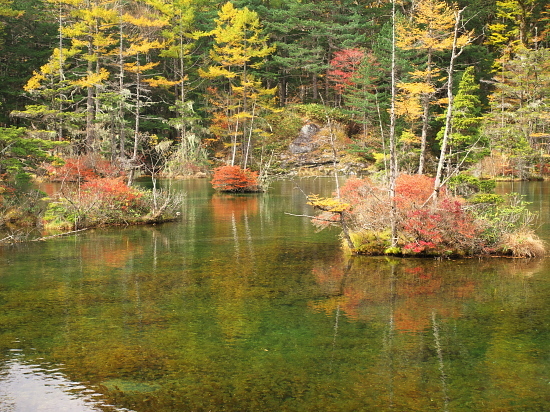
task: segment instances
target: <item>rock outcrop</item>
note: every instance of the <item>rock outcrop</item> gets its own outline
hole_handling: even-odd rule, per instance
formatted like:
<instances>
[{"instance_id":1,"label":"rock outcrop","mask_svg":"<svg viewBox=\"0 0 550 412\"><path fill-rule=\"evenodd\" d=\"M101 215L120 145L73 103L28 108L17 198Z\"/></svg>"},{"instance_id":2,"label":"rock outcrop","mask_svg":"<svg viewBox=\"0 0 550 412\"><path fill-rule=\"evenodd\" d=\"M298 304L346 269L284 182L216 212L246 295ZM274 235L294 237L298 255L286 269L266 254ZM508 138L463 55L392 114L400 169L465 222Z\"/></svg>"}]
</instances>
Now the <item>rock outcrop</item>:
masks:
<instances>
[{"instance_id":1,"label":"rock outcrop","mask_svg":"<svg viewBox=\"0 0 550 412\"><path fill-rule=\"evenodd\" d=\"M312 123L306 123L301 129L299 133L297 138L292 141L289 146L289 150L293 155L300 154L309 153L317 148L317 144L314 140L315 135L321 130L318 126Z\"/></svg>"},{"instance_id":2,"label":"rock outcrop","mask_svg":"<svg viewBox=\"0 0 550 412\"><path fill-rule=\"evenodd\" d=\"M345 174L356 173L363 170L366 166L364 163L358 161L346 152L346 144L341 137L342 132L335 129L330 129L325 126L319 126L311 121L302 126L297 136L289 145L286 153L281 153L279 158L280 162L280 168L288 173L306 175L326 175L333 174L335 168L340 172ZM335 148L337 153L335 159Z\"/></svg>"}]
</instances>

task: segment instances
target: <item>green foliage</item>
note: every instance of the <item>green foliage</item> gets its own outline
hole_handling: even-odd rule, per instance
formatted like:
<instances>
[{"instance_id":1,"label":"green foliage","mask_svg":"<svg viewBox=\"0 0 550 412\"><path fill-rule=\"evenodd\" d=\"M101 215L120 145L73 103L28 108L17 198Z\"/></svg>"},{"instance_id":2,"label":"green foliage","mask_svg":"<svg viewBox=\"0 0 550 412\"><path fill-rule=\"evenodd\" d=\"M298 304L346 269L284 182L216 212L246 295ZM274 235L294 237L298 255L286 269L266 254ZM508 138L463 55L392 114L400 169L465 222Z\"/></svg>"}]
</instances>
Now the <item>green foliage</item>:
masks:
<instances>
[{"instance_id":1,"label":"green foliage","mask_svg":"<svg viewBox=\"0 0 550 412\"><path fill-rule=\"evenodd\" d=\"M479 97L479 84L475 81L474 72L474 67L470 66L464 71L456 94L453 101L451 125L452 129L449 140L450 157L455 165L462 169L467 167L489 154L487 137L481 134L482 116L481 117L482 110L481 101ZM444 134L442 129L436 137L440 140Z\"/></svg>"},{"instance_id":2,"label":"green foliage","mask_svg":"<svg viewBox=\"0 0 550 412\"><path fill-rule=\"evenodd\" d=\"M320 122L326 122L327 119L340 122L345 123L349 122L350 116L340 109L333 106L333 108L319 104L312 104L301 104L292 106L295 110L303 116L313 120L316 120Z\"/></svg>"},{"instance_id":3,"label":"green foliage","mask_svg":"<svg viewBox=\"0 0 550 412\"><path fill-rule=\"evenodd\" d=\"M374 148L363 145L365 144L354 143L350 143L347 147L346 151L351 154L355 155L366 161L375 162L376 160Z\"/></svg>"},{"instance_id":4,"label":"green foliage","mask_svg":"<svg viewBox=\"0 0 550 412\"><path fill-rule=\"evenodd\" d=\"M28 185L19 184L14 187L0 184L0 227L8 226L17 229L21 227L33 227L37 225L47 206L44 193L35 189Z\"/></svg>"},{"instance_id":5,"label":"green foliage","mask_svg":"<svg viewBox=\"0 0 550 412\"><path fill-rule=\"evenodd\" d=\"M50 15L45 9L45 3L40 1L24 1L16 0L3 2L0 36L0 49L2 56L0 63L0 92L2 102L0 106L0 123L4 125L13 124L13 119L9 117L11 112L20 109L31 102L22 92L23 87L34 71L45 63L50 54L52 46L55 42L57 33L55 22L50 19ZM17 9L16 13L4 14L5 9Z\"/></svg>"},{"instance_id":6,"label":"green foliage","mask_svg":"<svg viewBox=\"0 0 550 412\"><path fill-rule=\"evenodd\" d=\"M476 205L497 205L503 203L505 200L503 196L492 193L476 193L468 199L468 203Z\"/></svg>"},{"instance_id":7,"label":"green foliage","mask_svg":"<svg viewBox=\"0 0 550 412\"><path fill-rule=\"evenodd\" d=\"M399 255L402 253L402 249L400 247L394 246L392 247L390 247L384 250L384 254L389 255Z\"/></svg>"},{"instance_id":8,"label":"green foliage","mask_svg":"<svg viewBox=\"0 0 550 412\"><path fill-rule=\"evenodd\" d=\"M355 253L368 255L396 254L389 251L391 243L391 231L388 230L380 232L364 230L362 231L355 231L349 235L355 247Z\"/></svg>"},{"instance_id":9,"label":"green foliage","mask_svg":"<svg viewBox=\"0 0 550 412\"><path fill-rule=\"evenodd\" d=\"M167 123L179 132L180 141L177 150L169 158L166 167L171 175L184 175L188 174L190 168L187 166L193 165L198 166L206 162L207 156L205 149L201 143L202 137L207 135L207 129L201 125L202 120L198 113L194 110L194 103L191 101L178 101L170 109L175 111L176 117L168 119Z\"/></svg>"},{"instance_id":10,"label":"green foliage","mask_svg":"<svg viewBox=\"0 0 550 412\"><path fill-rule=\"evenodd\" d=\"M283 110L271 113L266 116L266 120L272 129L273 131L273 139L281 141L281 144L288 145L289 142L296 137L303 124L302 118L291 108L284 108Z\"/></svg>"},{"instance_id":11,"label":"green foliage","mask_svg":"<svg viewBox=\"0 0 550 412\"><path fill-rule=\"evenodd\" d=\"M529 165L534 159L534 154L548 152L547 142L548 130L550 126L550 49L544 48L533 50L521 48L515 57L503 62L502 67L495 75L494 93L490 96L491 112L485 116L484 133L491 141L493 149L504 155L515 158L516 175L523 178L528 177L529 173Z\"/></svg>"},{"instance_id":12,"label":"green foliage","mask_svg":"<svg viewBox=\"0 0 550 412\"><path fill-rule=\"evenodd\" d=\"M501 50L508 48L527 47L532 43L534 37L537 42L538 31L533 30L536 25L537 19L542 19L545 12L544 3L536 0L501 0L496 2L496 19L488 25L489 33L488 43L492 44Z\"/></svg>"},{"instance_id":13,"label":"green foliage","mask_svg":"<svg viewBox=\"0 0 550 412\"><path fill-rule=\"evenodd\" d=\"M59 199L61 200L48 203L48 205L43 217L43 223L45 228L54 230L71 229L78 226L78 221L85 217L72 207L71 203L65 199Z\"/></svg>"},{"instance_id":14,"label":"green foliage","mask_svg":"<svg viewBox=\"0 0 550 412\"><path fill-rule=\"evenodd\" d=\"M298 102L321 102L320 96L323 92L319 90L318 85L329 66L329 62L337 50L360 47L366 43L367 31L375 32L375 28L380 22L377 18L387 10L383 7L365 9L365 4L347 1L335 3L328 0L311 1L289 0L276 6L273 2L265 2L260 6L255 6L261 14L268 32L276 45L277 51L266 65L270 72L279 82L280 98L282 106ZM324 99L326 104L332 98L327 91Z\"/></svg>"},{"instance_id":15,"label":"green foliage","mask_svg":"<svg viewBox=\"0 0 550 412\"><path fill-rule=\"evenodd\" d=\"M497 242L504 233L511 233L526 229L533 223L535 216L528 208L529 203L525 201L522 197L514 193L504 197L504 201L498 201L495 203L489 204L482 208L477 210L476 213L483 223L484 231L484 237L491 242Z\"/></svg>"},{"instance_id":16,"label":"green foliage","mask_svg":"<svg viewBox=\"0 0 550 412\"><path fill-rule=\"evenodd\" d=\"M54 160L55 158L50 151L55 148L67 144L65 143L46 140L31 137L25 128L9 127L11 128L0 128L0 175L6 174L8 178L17 181L29 180L41 162Z\"/></svg>"},{"instance_id":17,"label":"green foliage","mask_svg":"<svg viewBox=\"0 0 550 412\"><path fill-rule=\"evenodd\" d=\"M447 186L455 195L468 197L479 192L484 193L489 193L495 190L496 184L495 180L483 180L465 173L461 173L450 178L447 182Z\"/></svg>"}]
</instances>

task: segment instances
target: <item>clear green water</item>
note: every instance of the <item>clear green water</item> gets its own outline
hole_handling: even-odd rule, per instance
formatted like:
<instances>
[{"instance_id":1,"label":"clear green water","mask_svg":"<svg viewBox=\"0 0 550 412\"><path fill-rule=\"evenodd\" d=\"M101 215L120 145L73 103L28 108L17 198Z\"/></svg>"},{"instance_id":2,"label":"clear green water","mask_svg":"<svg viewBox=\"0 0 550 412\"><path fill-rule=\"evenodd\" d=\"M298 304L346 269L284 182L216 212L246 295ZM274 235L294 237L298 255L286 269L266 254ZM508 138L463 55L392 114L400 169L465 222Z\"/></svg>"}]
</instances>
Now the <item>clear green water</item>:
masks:
<instances>
[{"instance_id":1,"label":"clear green water","mask_svg":"<svg viewBox=\"0 0 550 412\"><path fill-rule=\"evenodd\" d=\"M9 411L379 411L550 411L550 261L497 259L448 261L359 257L349 260L340 255L337 231L316 233L307 219L284 214L311 214L300 190L290 181L277 182L267 194L246 196L213 195L206 180L174 183L188 194L181 221L162 225L87 231L76 236L0 249L0 412ZM540 234L550 241L549 184L538 183L513 187L525 193L542 216ZM334 188L330 179L300 180L304 192L328 195Z\"/></svg>"}]
</instances>

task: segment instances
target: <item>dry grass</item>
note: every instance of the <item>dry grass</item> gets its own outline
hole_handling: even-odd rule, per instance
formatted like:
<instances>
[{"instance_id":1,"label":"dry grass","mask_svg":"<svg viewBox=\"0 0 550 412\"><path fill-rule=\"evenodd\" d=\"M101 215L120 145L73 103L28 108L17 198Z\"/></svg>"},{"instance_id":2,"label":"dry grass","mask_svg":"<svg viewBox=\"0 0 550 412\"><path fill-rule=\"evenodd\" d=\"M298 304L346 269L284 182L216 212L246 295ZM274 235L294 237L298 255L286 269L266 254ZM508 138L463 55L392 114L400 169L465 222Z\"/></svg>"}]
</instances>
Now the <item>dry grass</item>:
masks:
<instances>
[{"instance_id":1,"label":"dry grass","mask_svg":"<svg viewBox=\"0 0 550 412\"><path fill-rule=\"evenodd\" d=\"M527 229L523 229L514 233L508 233L504 234L501 240L501 246L503 251L510 254L515 257L531 258L534 257L543 257L546 252L546 246L542 240L532 231Z\"/></svg>"}]
</instances>

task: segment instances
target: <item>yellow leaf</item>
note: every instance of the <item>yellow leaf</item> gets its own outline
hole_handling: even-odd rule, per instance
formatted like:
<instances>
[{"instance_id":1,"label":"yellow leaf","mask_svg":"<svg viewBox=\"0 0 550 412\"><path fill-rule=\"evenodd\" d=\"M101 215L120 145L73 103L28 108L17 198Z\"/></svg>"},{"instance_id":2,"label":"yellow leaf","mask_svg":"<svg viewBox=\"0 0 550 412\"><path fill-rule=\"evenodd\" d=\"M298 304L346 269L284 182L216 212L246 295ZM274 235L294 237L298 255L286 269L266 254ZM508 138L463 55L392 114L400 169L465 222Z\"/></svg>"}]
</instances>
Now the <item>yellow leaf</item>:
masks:
<instances>
[{"instance_id":1,"label":"yellow leaf","mask_svg":"<svg viewBox=\"0 0 550 412\"><path fill-rule=\"evenodd\" d=\"M170 81L165 78L160 76L156 76L155 78L144 79L143 81L150 85L152 87L170 87L176 85L180 83L179 81Z\"/></svg>"},{"instance_id":2,"label":"yellow leaf","mask_svg":"<svg viewBox=\"0 0 550 412\"><path fill-rule=\"evenodd\" d=\"M94 87L100 84L109 77L109 72L102 67L98 73L88 73L85 77L71 83L80 87L86 88L90 87Z\"/></svg>"},{"instance_id":3,"label":"yellow leaf","mask_svg":"<svg viewBox=\"0 0 550 412\"><path fill-rule=\"evenodd\" d=\"M45 79L45 76L44 76L40 74L35 71L32 76L24 87L25 92L26 91L32 91L37 89L41 87L41 81Z\"/></svg>"},{"instance_id":4,"label":"yellow leaf","mask_svg":"<svg viewBox=\"0 0 550 412\"><path fill-rule=\"evenodd\" d=\"M333 213L342 213L350 209L350 204L342 202L338 199L332 198L322 198L317 195L309 195L307 204L312 206L316 209Z\"/></svg>"}]
</instances>

